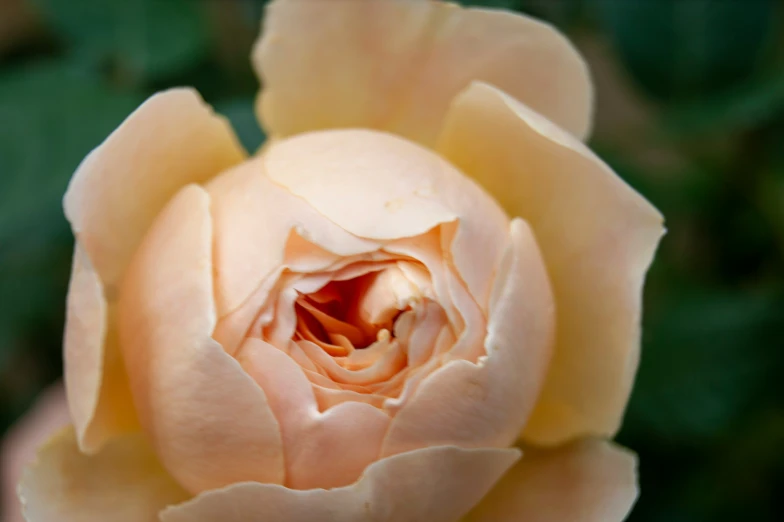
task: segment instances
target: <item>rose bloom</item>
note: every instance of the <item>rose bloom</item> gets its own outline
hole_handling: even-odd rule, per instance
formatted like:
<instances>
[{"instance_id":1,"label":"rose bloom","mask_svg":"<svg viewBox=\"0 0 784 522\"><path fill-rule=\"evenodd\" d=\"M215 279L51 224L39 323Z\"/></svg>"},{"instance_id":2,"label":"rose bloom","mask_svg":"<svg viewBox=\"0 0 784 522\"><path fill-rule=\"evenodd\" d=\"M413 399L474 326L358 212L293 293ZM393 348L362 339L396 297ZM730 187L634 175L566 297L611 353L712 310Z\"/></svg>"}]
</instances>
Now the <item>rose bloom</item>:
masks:
<instances>
[{"instance_id":1,"label":"rose bloom","mask_svg":"<svg viewBox=\"0 0 784 522\"><path fill-rule=\"evenodd\" d=\"M270 140L249 157L227 124L190 89L173 89L151 97L81 163L71 182L63 204L76 238L65 339L65 386L73 425L44 444L18 488L27 521L298 522L615 521L627 515L636 495L634 456L608 442L619 426L638 361L642 283L663 229L661 215L581 143L589 131L593 97L586 66L568 41L550 26L520 15L419 0L277 0L268 7L263 34L252 61L264 84L256 109Z\"/></svg>"}]
</instances>

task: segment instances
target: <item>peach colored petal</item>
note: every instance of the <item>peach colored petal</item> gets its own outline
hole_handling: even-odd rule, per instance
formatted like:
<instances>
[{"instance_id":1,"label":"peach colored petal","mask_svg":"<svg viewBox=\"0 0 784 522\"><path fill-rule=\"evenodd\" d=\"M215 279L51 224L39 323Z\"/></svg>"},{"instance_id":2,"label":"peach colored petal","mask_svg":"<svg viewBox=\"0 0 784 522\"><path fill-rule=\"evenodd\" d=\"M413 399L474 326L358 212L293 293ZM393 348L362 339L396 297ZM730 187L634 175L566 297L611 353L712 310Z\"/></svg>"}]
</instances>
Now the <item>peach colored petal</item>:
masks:
<instances>
[{"instance_id":1,"label":"peach colored petal","mask_svg":"<svg viewBox=\"0 0 784 522\"><path fill-rule=\"evenodd\" d=\"M98 453L89 456L79 452L74 431L69 428L60 432L40 449L36 461L26 470L19 488L19 495L24 507L25 520L32 522L156 522L159 510L184 501L190 497L166 472L157 461L154 453L141 434L122 435L108 441Z\"/></svg>"},{"instance_id":2,"label":"peach colored petal","mask_svg":"<svg viewBox=\"0 0 784 522\"><path fill-rule=\"evenodd\" d=\"M592 112L593 93L586 66L573 46L553 27L520 14L490 9L464 9L454 4L416 0L376 1L336 0L321 3L307 0L286 0L271 3L266 13L263 35L253 54L254 65L265 86L256 109L269 133L277 138L312 130L335 128L364 127L394 132L426 145L433 145L451 100L472 81L481 80L498 86L583 138L588 133Z\"/></svg>"},{"instance_id":3,"label":"peach colored petal","mask_svg":"<svg viewBox=\"0 0 784 522\"><path fill-rule=\"evenodd\" d=\"M366 467L378 458L381 442L389 424L389 418L378 409L365 403L347 402L337 405L322 413L318 408L312 387L302 371L290 357L278 349L258 339L247 339L238 357L244 368L260 385L267 393L272 408L280 423L286 455L286 486L297 489L338 487L353 483Z\"/></svg>"},{"instance_id":4,"label":"peach colored petal","mask_svg":"<svg viewBox=\"0 0 784 522\"><path fill-rule=\"evenodd\" d=\"M390 323L399 312L412 305L422 297L417 288L396 265L392 265L379 273L361 295L358 304L358 311L359 319L368 324L378 326Z\"/></svg>"},{"instance_id":5,"label":"peach colored petal","mask_svg":"<svg viewBox=\"0 0 784 522\"><path fill-rule=\"evenodd\" d=\"M313 390L320 411L324 411L332 407L345 402L360 402L368 404L378 408L382 408L385 397L379 395L367 393L363 393L348 389L336 389L332 387L321 386L314 383Z\"/></svg>"},{"instance_id":6,"label":"peach colored petal","mask_svg":"<svg viewBox=\"0 0 784 522\"><path fill-rule=\"evenodd\" d=\"M556 443L584 434L613 434L617 429L631 389L639 355L641 292L644 276L663 231L661 215L578 140L493 86L476 83L466 90L453 104L439 147L443 154L497 197L510 214L522 216L532 227L542 251L552 283L558 312L555 354L540 401L524 433L525 439L546 444Z\"/></svg>"},{"instance_id":7,"label":"peach colored petal","mask_svg":"<svg viewBox=\"0 0 784 522\"><path fill-rule=\"evenodd\" d=\"M338 363L335 358L328 354L320 347L314 343L306 341L302 341L298 343L305 354L317 365L324 369L328 376L339 383L365 385L385 381L391 378L404 367L406 360L405 347L397 342L384 342L380 343L383 349L370 366L355 370L349 369Z\"/></svg>"},{"instance_id":8,"label":"peach colored petal","mask_svg":"<svg viewBox=\"0 0 784 522\"><path fill-rule=\"evenodd\" d=\"M165 91L152 96L132 114L98 147L86 157L72 178L64 199L64 209L74 231L84 246L102 280L108 285L116 283L155 217L171 197L186 184L204 182L226 169L241 162L246 156L226 119L215 114L194 90L181 88Z\"/></svg>"},{"instance_id":9,"label":"peach colored petal","mask_svg":"<svg viewBox=\"0 0 784 522\"><path fill-rule=\"evenodd\" d=\"M0 518L3 522L24 522L21 508L16 489L26 466L34 460L38 447L48 440L55 432L68 424L70 420L65 391L62 383L58 382L43 391L28 412L14 425L4 435L0 449L0 462L2 466L2 476L0 482L2 493L0 504L2 511Z\"/></svg>"},{"instance_id":10,"label":"peach colored petal","mask_svg":"<svg viewBox=\"0 0 784 522\"><path fill-rule=\"evenodd\" d=\"M637 497L636 460L633 454L624 449L602 440L580 440L567 445L549 450L526 449L524 456L468 516L462 522L621 522L628 514Z\"/></svg>"},{"instance_id":11,"label":"peach colored petal","mask_svg":"<svg viewBox=\"0 0 784 522\"><path fill-rule=\"evenodd\" d=\"M401 453L423 445L458 445L462 447L503 447L512 443L517 437L533 407L549 360L554 324L554 313L551 291L540 253L530 229L521 219L514 219L510 226L508 247L493 288L487 334L484 343L487 354L475 364L464 360L451 361L424 379L415 394L404 404L393 420L383 448L383 456Z\"/></svg>"},{"instance_id":12,"label":"peach colored petal","mask_svg":"<svg viewBox=\"0 0 784 522\"><path fill-rule=\"evenodd\" d=\"M503 248L508 220L496 202L474 183L433 152L400 137L376 131L352 129L317 132L300 135L273 144L264 155L267 174L271 179L305 200L320 213L349 233L372 240L392 240L424 234L438 225L459 220L458 230L451 246L454 262L462 278L481 306L485 305L492 277Z\"/></svg>"},{"instance_id":13,"label":"peach colored petal","mask_svg":"<svg viewBox=\"0 0 784 522\"><path fill-rule=\"evenodd\" d=\"M190 491L197 492L245 480L280 483L284 480L283 452L279 427L263 392L232 358L209 336L217 323L212 284L212 233L208 194L195 184L181 189L158 217L136 253L123 284L120 302L120 333L130 379L141 420L166 468Z\"/></svg>"},{"instance_id":14,"label":"peach colored petal","mask_svg":"<svg viewBox=\"0 0 784 522\"><path fill-rule=\"evenodd\" d=\"M318 489L299 491L276 486L248 483L238 484L219 490L204 493L190 501L167 509L161 514L161 522L245 522L260 520L267 522L455 522L480 500L503 474L519 457L519 451L514 449L489 449L467 450L451 447L434 447L414 451L385 459L371 464L358 482L347 487L328 490Z\"/></svg>"},{"instance_id":15,"label":"peach colored petal","mask_svg":"<svg viewBox=\"0 0 784 522\"><path fill-rule=\"evenodd\" d=\"M273 314L276 295L273 290L279 283L284 267L280 267L262 281L252 292L242 305L227 315L220 318L213 333L213 338L223 346L225 351L233 356L236 352L255 321L265 323L273 321L275 318Z\"/></svg>"},{"instance_id":16,"label":"peach colored petal","mask_svg":"<svg viewBox=\"0 0 784 522\"><path fill-rule=\"evenodd\" d=\"M408 366L415 367L424 364L432 354L435 347L437 338L440 334L441 330L447 326L446 317L442 307L436 303L428 300L420 307L414 311L414 318L411 333L407 340L408 348L407 352Z\"/></svg>"},{"instance_id":17,"label":"peach colored petal","mask_svg":"<svg viewBox=\"0 0 784 522\"><path fill-rule=\"evenodd\" d=\"M265 172L265 159L256 157L213 180L207 187L213 202L212 211L216 233L215 255L216 279L216 295L219 317L226 315L241 305L262 280L283 264L287 242L293 230L306 240L340 256L354 255L379 249L376 243L358 238L323 217L307 204L284 188L272 182Z\"/></svg>"},{"instance_id":18,"label":"peach colored petal","mask_svg":"<svg viewBox=\"0 0 784 522\"><path fill-rule=\"evenodd\" d=\"M189 182L201 182L243 159L245 154L225 120L215 115L193 90L175 89L152 96L98 147L86 157L73 176L64 199L64 209L78 242L68 303L68 321L65 340L66 385L81 449L95 452L109 436L126 431L135 422L115 413L129 410L128 391L123 381L121 359L115 345L104 346L104 342L115 335L112 314L118 283L133 253L156 214L179 188Z\"/></svg>"},{"instance_id":19,"label":"peach colored petal","mask_svg":"<svg viewBox=\"0 0 784 522\"><path fill-rule=\"evenodd\" d=\"M329 332L339 334L347 338L355 346L363 344L364 339L364 335L361 330L355 326L342 320L336 319L326 313L321 311L313 305L304 300L299 304L307 311Z\"/></svg>"},{"instance_id":20,"label":"peach colored petal","mask_svg":"<svg viewBox=\"0 0 784 522\"><path fill-rule=\"evenodd\" d=\"M67 299L67 316L64 341L64 362L65 384L71 414L81 449L89 454L98 451L105 441L115 435L132 431L138 427L138 421L128 387L124 366L117 342L116 327L116 304L109 305L104 296L104 287L81 243L77 240L74 251L71 279Z\"/></svg>"},{"instance_id":21,"label":"peach colored petal","mask_svg":"<svg viewBox=\"0 0 784 522\"><path fill-rule=\"evenodd\" d=\"M461 328L464 322L456 305L451 299L447 279L449 270L441 248L441 227L437 227L424 234L417 236L389 242L383 246L385 251L416 260L423 269L431 284L433 297L443 308L451 324Z\"/></svg>"}]
</instances>

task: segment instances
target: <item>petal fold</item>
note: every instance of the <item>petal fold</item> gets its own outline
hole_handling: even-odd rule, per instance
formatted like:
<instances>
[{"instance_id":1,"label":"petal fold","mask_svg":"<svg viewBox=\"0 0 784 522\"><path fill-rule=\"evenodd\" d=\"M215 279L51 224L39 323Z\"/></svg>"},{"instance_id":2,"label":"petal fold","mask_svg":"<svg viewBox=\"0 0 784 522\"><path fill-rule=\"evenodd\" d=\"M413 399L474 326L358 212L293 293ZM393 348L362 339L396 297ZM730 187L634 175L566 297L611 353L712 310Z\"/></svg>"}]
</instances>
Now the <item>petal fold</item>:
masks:
<instances>
[{"instance_id":1,"label":"petal fold","mask_svg":"<svg viewBox=\"0 0 784 522\"><path fill-rule=\"evenodd\" d=\"M458 221L456 232L449 247L461 277L480 306L485 307L493 276L505 245L508 219L499 205L478 186L433 151L391 134L365 129L347 129L308 133L277 142L268 148L264 157L267 175L275 182L306 201L317 211L346 231L361 238L380 241L407 238L423 234L442 224Z\"/></svg>"},{"instance_id":2,"label":"petal fold","mask_svg":"<svg viewBox=\"0 0 784 522\"><path fill-rule=\"evenodd\" d=\"M278 138L317 129L360 127L389 131L429 146L433 145L451 100L473 81L480 80L498 86L583 138L588 133L592 114L593 91L586 66L574 47L553 27L523 15L501 10L463 8L451 3L414 0L332 0L325 2L305 0L280 0L268 6L263 33L252 59L264 87L256 110L270 134Z\"/></svg>"},{"instance_id":3,"label":"petal fold","mask_svg":"<svg viewBox=\"0 0 784 522\"><path fill-rule=\"evenodd\" d=\"M621 522L628 514L637 497L636 458L632 453L609 442L601 440L585 439L552 449L526 449L523 457L468 516L462 522Z\"/></svg>"},{"instance_id":4,"label":"petal fold","mask_svg":"<svg viewBox=\"0 0 784 522\"><path fill-rule=\"evenodd\" d=\"M65 339L65 367L67 391L80 445L84 451L97 451L106 439L136 425L131 406L121 358L113 340L116 336L113 314L119 282L132 255L155 216L174 193L186 183L204 181L243 159L245 154L226 121L212 112L195 91L188 89L174 89L152 96L132 114L99 146L84 159L71 180L64 199L64 210L77 239L72 279L68 302L68 320Z\"/></svg>"},{"instance_id":5,"label":"petal fold","mask_svg":"<svg viewBox=\"0 0 784 522\"><path fill-rule=\"evenodd\" d=\"M664 230L661 215L653 206L621 180L614 172L578 140L523 104L489 84L475 83L457 98L450 111L439 145L439 151L496 197L510 215L522 217L530 225L543 254L553 288L557 313L556 345L549 373L539 402L524 432L525 439L534 443L555 444L586 434L613 435L617 430L630 393L639 357L641 301L643 279Z\"/></svg>"},{"instance_id":6,"label":"petal fold","mask_svg":"<svg viewBox=\"0 0 784 522\"><path fill-rule=\"evenodd\" d=\"M159 511L169 505L177 504L189 498L188 494L168 475L158 462L152 449L141 434L122 435L110 441L97 453L89 456L81 453L77 445L75 432L69 427L55 436L39 450L36 461L27 468L18 490L25 518L29 522L157 522Z\"/></svg>"},{"instance_id":7,"label":"petal fold","mask_svg":"<svg viewBox=\"0 0 784 522\"><path fill-rule=\"evenodd\" d=\"M164 465L188 491L197 492L245 480L280 483L285 479L280 429L263 392L241 367L211 336L216 324L216 310L213 296L212 231L208 193L200 187L190 184L177 194L158 217L135 255L124 282L120 299L120 334L131 385L141 421Z\"/></svg>"},{"instance_id":8,"label":"petal fold","mask_svg":"<svg viewBox=\"0 0 784 522\"><path fill-rule=\"evenodd\" d=\"M519 451L514 449L494 449L466 450L453 447L434 447L414 451L378 461L369 466L359 481L347 487L331 489L293 490L278 486L253 483L236 484L220 490L206 492L186 503L168 508L161 515L161 522L247 522L253 520L269 522L436 522L455 522L482 498L503 474L519 457Z\"/></svg>"},{"instance_id":9,"label":"petal fold","mask_svg":"<svg viewBox=\"0 0 784 522\"><path fill-rule=\"evenodd\" d=\"M554 325L554 314L552 293L539 249L529 227L520 218L511 222L508 245L491 294L489 322L484 342L487 355L476 364L463 360L451 361L424 379L414 396L402 407L393 420L381 455L392 455L426 444L452 444L464 447L504 447L513 443L531 412L542 384L552 345Z\"/></svg>"}]
</instances>

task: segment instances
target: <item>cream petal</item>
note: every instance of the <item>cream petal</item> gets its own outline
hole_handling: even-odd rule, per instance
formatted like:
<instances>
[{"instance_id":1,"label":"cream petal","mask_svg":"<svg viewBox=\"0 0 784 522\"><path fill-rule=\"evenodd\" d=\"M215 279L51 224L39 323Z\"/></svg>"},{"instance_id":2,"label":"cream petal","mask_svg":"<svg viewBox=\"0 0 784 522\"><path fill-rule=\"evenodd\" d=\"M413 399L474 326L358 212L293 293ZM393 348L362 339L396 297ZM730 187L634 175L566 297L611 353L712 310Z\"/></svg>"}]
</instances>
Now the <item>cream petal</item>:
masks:
<instances>
[{"instance_id":1,"label":"cream petal","mask_svg":"<svg viewBox=\"0 0 784 522\"><path fill-rule=\"evenodd\" d=\"M75 246L71 277L67 300L67 316L64 341L64 364L65 384L69 407L81 450L90 453L96 453L111 436L132 431L138 428L138 421L130 393L116 334L116 304L109 305L104 296L104 287L83 246L77 241Z\"/></svg>"},{"instance_id":2,"label":"cream petal","mask_svg":"<svg viewBox=\"0 0 784 522\"><path fill-rule=\"evenodd\" d=\"M302 200L271 180L265 173L265 159L257 156L214 180L206 187L213 201L212 211L216 233L215 253L216 291L219 318L225 316L241 305L262 280L283 264L288 240L293 231L308 241L342 257L378 250L377 243L358 238L326 219Z\"/></svg>"},{"instance_id":3,"label":"cream petal","mask_svg":"<svg viewBox=\"0 0 784 522\"><path fill-rule=\"evenodd\" d=\"M307 131L332 128L362 127L390 131L426 145L433 145L451 100L475 79L497 85L582 138L588 133L591 124L593 93L587 67L573 46L554 27L522 15L500 10L464 9L450 3L413 0L377 1L333 0L324 3L305 0L283 0L271 3L266 14L263 35L253 54L254 65L265 86L256 109L269 133L279 138Z\"/></svg>"},{"instance_id":4,"label":"cream petal","mask_svg":"<svg viewBox=\"0 0 784 522\"><path fill-rule=\"evenodd\" d=\"M121 358L115 346L104 346L105 339L115 336L111 309L116 298L118 282L132 255L155 216L172 195L186 183L204 181L243 159L245 154L225 120L215 115L193 90L175 89L152 96L98 147L86 157L73 176L64 199L65 213L77 238L71 286L69 292L65 347L67 390L81 449L95 452L106 439L134 425L133 414L127 419L116 414L130 410L127 387L123 383Z\"/></svg>"},{"instance_id":5,"label":"cream petal","mask_svg":"<svg viewBox=\"0 0 784 522\"><path fill-rule=\"evenodd\" d=\"M158 217L135 255L123 284L120 302L120 333L132 388L142 422L166 468L190 491L197 492L245 480L280 483L284 480L283 452L279 427L262 390L210 335L217 323L212 284L212 231L209 211L210 197L201 187L190 185L181 190Z\"/></svg>"},{"instance_id":6,"label":"cream petal","mask_svg":"<svg viewBox=\"0 0 784 522\"><path fill-rule=\"evenodd\" d=\"M109 520L113 522L155 522L159 511L165 507L183 502L190 497L166 472L157 461L154 453L141 434L127 434L111 439L98 453L89 456L79 452L74 431L68 428L59 433L40 449L36 460L26 470L18 491L24 507L24 517L29 522L103 522Z\"/></svg>"},{"instance_id":7,"label":"cream petal","mask_svg":"<svg viewBox=\"0 0 784 522\"><path fill-rule=\"evenodd\" d=\"M526 449L524 456L468 516L464 518L463 522L595 522L621 522L628 514L637 497L636 462L633 454L606 441L598 440L580 440L561 447L545 450Z\"/></svg>"},{"instance_id":8,"label":"cream petal","mask_svg":"<svg viewBox=\"0 0 784 522\"><path fill-rule=\"evenodd\" d=\"M514 449L486 449L468 450L451 447L432 447L394 456L371 464L356 483L346 487L328 490L318 489L299 491L276 486L251 483L238 484L219 490L204 493L190 501L167 509L161 514L161 522L247 522L251 520L262 520L266 522L421 522L455 522L479 501L503 474L519 457L519 451Z\"/></svg>"},{"instance_id":9,"label":"cream petal","mask_svg":"<svg viewBox=\"0 0 784 522\"><path fill-rule=\"evenodd\" d=\"M491 281L505 243L508 220L500 207L477 185L432 151L394 135L363 129L348 129L304 134L275 143L267 151L264 157L267 175L276 182L307 201L320 213L353 235L373 240L394 240L423 234L439 225L459 220L459 225L451 246L454 262L462 278L481 306L485 305Z\"/></svg>"},{"instance_id":10,"label":"cream petal","mask_svg":"<svg viewBox=\"0 0 784 522\"><path fill-rule=\"evenodd\" d=\"M85 158L70 181L64 200L64 208L74 232L84 247L103 282L108 286L116 283L155 217L171 197L186 184L204 182L244 159L245 154L225 118L215 114L192 89L173 89L152 96L132 114L98 147Z\"/></svg>"},{"instance_id":11,"label":"cream petal","mask_svg":"<svg viewBox=\"0 0 784 522\"><path fill-rule=\"evenodd\" d=\"M245 369L267 393L272 407L280 423L286 454L286 486L297 489L340 487L354 482L368 465L377 460L383 438L389 424L389 418L382 412L369 404L350 402L339 404L322 413L318 408L312 387L303 372L289 356L278 349L258 339L249 339L244 343L238 359Z\"/></svg>"},{"instance_id":12,"label":"cream petal","mask_svg":"<svg viewBox=\"0 0 784 522\"><path fill-rule=\"evenodd\" d=\"M20 481L24 470L35 458L38 448L50 438L52 434L68 425L70 420L64 387L60 381L46 389L37 397L33 406L13 425L5 433L0 443L0 469L3 473L0 477L0 519L4 522L24 522L16 488Z\"/></svg>"},{"instance_id":13,"label":"cream petal","mask_svg":"<svg viewBox=\"0 0 784 522\"><path fill-rule=\"evenodd\" d=\"M416 447L446 444L464 447L503 447L512 443L517 437L533 407L544 376L551 349L554 326L554 311L551 291L540 253L530 229L521 219L514 219L510 226L508 247L494 284L487 334L484 342L486 353L476 364L463 360L451 361L424 379L416 392L402 407L394 418L381 455L386 456L404 452Z\"/></svg>"},{"instance_id":14,"label":"cream petal","mask_svg":"<svg viewBox=\"0 0 784 522\"><path fill-rule=\"evenodd\" d=\"M438 150L494 194L511 215L519 215L531 225L542 251L552 283L558 312L555 354L540 401L523 435L527 440L551 445L584 434L612 434L616 432L631 389L639 357L641 294L644 277L663 230L661 215L644 199L629 187L583 144L536 113L492 86L476 83L454 102Z\"/></svg>"}]
</instances>

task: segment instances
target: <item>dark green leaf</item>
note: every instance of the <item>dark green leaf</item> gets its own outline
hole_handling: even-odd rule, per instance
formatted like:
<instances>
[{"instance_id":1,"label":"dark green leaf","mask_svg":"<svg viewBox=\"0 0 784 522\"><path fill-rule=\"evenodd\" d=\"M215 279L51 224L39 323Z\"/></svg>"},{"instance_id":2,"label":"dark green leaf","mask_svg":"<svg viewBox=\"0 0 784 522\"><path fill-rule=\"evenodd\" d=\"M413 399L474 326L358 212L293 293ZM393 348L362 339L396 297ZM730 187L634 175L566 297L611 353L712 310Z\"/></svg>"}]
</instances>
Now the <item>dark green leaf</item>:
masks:
<instances>
[{"instance_id":1,"label":"dark green leaf","mask_svg":"<svg viewBox=\"0 0 784 522\"><path fill-rule=\"evenodd\" d=\"M679 294L648 311L641 367L627 417L626 434L637 440L658 440L664 443L699 444L725 433L754 405L770 397L776 381L784 370L783 338L780 325L784 324L784 300L777 297L709 292L697 295Z\"/></svg>"},{"instance_id":2,"label":"dark green leaf","mask_svg":"<svg viewBox=\"0 0 784 522\"><path fill-rule=\"evenodd\" d=\"M93 0L35 0L43 13L52 26L85 62L100 66L107 64L116 66L121 74L130 75L131 81L163 79L191 66L204 57L208 51L209 43L203 15L199 8L199 3L187 0L143 0L121 1Z\"/></svg>"},{"instance_id":3,"label":"dark green leaf","mask_svg":"<svg viewBox=\"0 0 784 522\"><path fill-rule=\"evenodd\" d=\"M784 73L780 70L773 70L751 79L747 82L713 95L672 106L663 114L663 123L672 137L685 137L718 132L726 134L747 130L781 117L784 112Z\"/></svg>"},{"instance_id":4,"label":"dark green leaf","mask_svg":"<svg viewBox=\"0 0 784 522\"><path fill-rule=\"evenodd\" d=\"M70 261L71 234L62 214L61 200L69 178L83 157L106 137L138 104L138 98L111 92L88 74L59 63L44 63L0 74L0 228L0 351L25 348L29 336L39 334L43 324L62 323L61 312Z\"/></svg>"},{"instance_id":5,"label":"dark green leaf","mask_svg":"<svg viewBox=\"0 0 784 522\"><path fill-rule=\"evenodd\" d=\"M774 26L776 6L774 0L601 0L596 3L601 21L628 70L649 93L666 99L701 96L740 83L756 70L770 44Z\"/></svg>"},{"instance_id":6,"label":"dark green leaf","mask_svg":"<svg viewBox=\"0 0 784 522\"><path fill-rule=\"evenodd\" d=\"M265 139L264 135L257 120L254 110L254 102L252 98L237 98L217 102L214 109L228 118L243 145L251 154L258 150Z\"/></svg>"}]
</instances>

